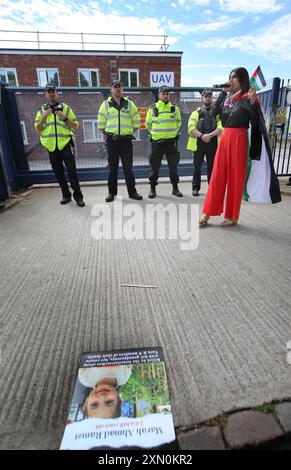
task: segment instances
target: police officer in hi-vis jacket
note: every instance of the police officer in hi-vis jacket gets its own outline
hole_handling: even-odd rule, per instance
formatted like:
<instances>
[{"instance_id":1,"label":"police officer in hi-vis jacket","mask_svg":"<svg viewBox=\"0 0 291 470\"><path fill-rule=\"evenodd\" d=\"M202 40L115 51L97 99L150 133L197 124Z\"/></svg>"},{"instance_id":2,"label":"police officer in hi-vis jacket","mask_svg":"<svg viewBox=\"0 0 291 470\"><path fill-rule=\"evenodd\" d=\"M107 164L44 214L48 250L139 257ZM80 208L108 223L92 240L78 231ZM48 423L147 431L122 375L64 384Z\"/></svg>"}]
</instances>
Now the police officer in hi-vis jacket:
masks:
<instances>
[{"instance_id":1,"label":"police officer in hi-vis jacket","mask_svg":"<svg viewBox=\"0 0 291 470\"><path fill-rule=\"evenodd\" d=\"M202 93L202 106L191 113L188 123L188 129L189 137L187 149L193 151L193 156L194 170L192 184L192 192L193 196L199 196L199 192L201 187L201 168L206 155L207 167L207 174L208 184L210 181L214 162L215 154L217 149L218 139L223 129L220 119L217 117L213 117L211 110L212 110L213 92L205 89Z\"/></svg>"},{"instance_id":2,"label":"police officer in hi-vis jacket","mask_svg":"<svg viewBox=\"0 0 291 470\"><path fill-rule=\"evenodd\" d=\"M70 106L65 103L59 103L57 90L54 84L50 83L45 86L45 94L47 101L38 111L35 118L34 126L39 135L42 146L48 150L50 163L62 191L62 196L61 205L71 202L71 194L64 172L64 163L66 167L71 187L73 190L73 197L79 207L84 207L83 195L81 191L77 174L75 159L71 149L75 138L73 133L78 127L78 122L74 113Z\"/></svg>"},{"instance_id":3,"label":"police officer in hi-vis jacket","mask_svg":"<svg viewBox=\"0 0 291 470\"><path fill-rule=\"evenodd\" d=\"M106 142L107 149L109 170L108 183L108 195L105 202L111 202L117 194L117 183L119 159L121 159L123 169L128 192L130 199L141 200L142 196L137 193L135 185L135 178L132 170L133 160L133 146L132 141L134 132L140 128L140 117L136 106L133 101L123 96L123 87L120 80L112 81L111 96L101 104L98 114L98 129L103 132Z\"/></svg>"},{"instance_id":4,"label":"police officer in hi-vis jacket","mask_svg":"<svg viewBox=\"0 0 291 470\"><path fill-rule=\"evenodd\" d=\"M181 126L181 118L180 111L177 105L170 102L170 89L166 86L159 87L158 102L151 106L147 112L146 121L146 127L150 133L152 146L149 161L151 168L151 172L149 178L151 189L149 194L149 198L156 198L156 186L158 183L160 165L164 155L166 156L169 168L170 178L173 187L172 194L178 197L184 196L178 189L179 178L177 172L177 167L180 160L180 154L177 147L178 137L179 130Z\"/></svg>"}]
</instances>

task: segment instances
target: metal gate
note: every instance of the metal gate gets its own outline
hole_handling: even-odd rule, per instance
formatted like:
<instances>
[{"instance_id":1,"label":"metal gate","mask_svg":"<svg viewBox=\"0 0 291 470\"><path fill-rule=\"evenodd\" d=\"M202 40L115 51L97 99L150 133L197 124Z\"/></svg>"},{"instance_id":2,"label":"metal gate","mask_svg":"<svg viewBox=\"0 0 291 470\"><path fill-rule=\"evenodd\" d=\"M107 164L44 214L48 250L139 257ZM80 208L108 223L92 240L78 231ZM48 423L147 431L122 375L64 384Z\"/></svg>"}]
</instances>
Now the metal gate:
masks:
<instances>
[{"instance_id":1,"label":"metal gate","mask_svg":"<svg viewBox=\"0 0 291 470\"><path fill-rule=\"evenodd\" d=\"M4 172L9 187L13 190L30 186L34 184L53 183L56 179L49 164L47 151L40 146L39 137L34 128L34 120L36 112L44 102L43 88L12 88L1 85L0 121L2 120L0 141L5 147L5 159ZM107 180L108 172L105 143L102 135L97 128L97 114L100 104L107 97L110 88L59 88L60 100L71 105L77 116L80 125L76 133L76 143L74 151L80 181L94 181ZM278 79L274 79L271 89L259 94L266 112L267 120L272 147L275 170L279 176L291 174L290 141L291 134L290 125L290 103L291 93L288 81L286 85ZM181 110L182 124L179 143L181 158L178 173L182 176L190 176L193 172L192 153L186 150L188 135L187 127L189 117L193 110L201 105L201 93L203 87L196 88L174 88L171 94L171 101L177 104ZM144 127L139 130L133 143L134 149L134 172L137 178L148 178L149 172L148 156L150 151L150 144L147 131ZM134 100L140 111L144 113L148 107L154 103L157 95L157 89L151 88L136 88L133 93L132 89L126 90L125 94ZM161 166L160 176L168 176L168 167L165 160ZM206 174L206 164L202 169L202 174ZM119 178L123 178L123 173L120 167Z\"/></svg>"},{"instance_id":2,"label":"metal gate","mask_svg":"<svg viewBox=\"0 0 291 470\"><path fill-rule=\"evenodd\" d=\"M17 88L4 87L8 131L13 143L12 158L16 173L16 180L19 187L27 187L31 185L56 182L56 178L51 169L48 158L48 152L39 144L39 137L34 128L34 121L36 112L45 101L43 89L37 88ZM106 148L102 133L97 129L97 115L100 105L110 92L109 88L92 88L88 89L72 87L70 88L58 88L59 101L68 103L74 111L79 122L79 127L76 133L74 152L80 181L90 181L107 180L108 170ZM181 135L178 146L181 154L181 159L178 173L182 176L193 174L192 152L186 150L188 135L187 129L189 116L194 109L201 104L201 92L204 88L174 88L171 94L171 101L177 104L181 111L182 122ZM133 168L136 178L149 178L149 162L150 144L148 132L143 126L137 133L133 143L134 157ZM157 93L157 88L135 88L134 92L125 88L125 95L132 99L138 107L141 115L145 116L145 111L156 101ZM160 176L169 176L168 166L164 160L161 165ZM120 166L119 178L123 178L122 168Z\"/></svg>"},{"instance_id":3,"label":"metal gate","mask_svg":"<svg viewBox=\"0 0 291 470\"><path fill-rule=\"evenodd\" d=\"M275 171L278 176L291 176L291 91L290 80L286 81L274 78L272 89L263 92L259 94L261 100L265 110L266 116L266 121L270 139L273 159Z\"/></svg>"}]
</instances>

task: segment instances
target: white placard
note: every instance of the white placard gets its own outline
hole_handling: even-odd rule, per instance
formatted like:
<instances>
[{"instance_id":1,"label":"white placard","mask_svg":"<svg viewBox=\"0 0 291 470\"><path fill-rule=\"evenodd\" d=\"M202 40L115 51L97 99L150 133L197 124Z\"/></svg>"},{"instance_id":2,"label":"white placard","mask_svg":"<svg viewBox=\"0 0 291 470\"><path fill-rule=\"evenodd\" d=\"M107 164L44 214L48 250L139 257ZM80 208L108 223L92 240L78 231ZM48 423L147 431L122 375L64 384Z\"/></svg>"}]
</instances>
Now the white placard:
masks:
<instances>
[{"instance_id":1,"label":"white placard","mask_svg":"<svg viewBox=\"0 0 291 470\"><path fill-rule=\"evenodd\" d=\"M174 72L168 71L169 72L162 71L164 72L154 71L150 73L150 86L153 87L159 87L163 85L171 87L175 86L174 85Z\"/></svg>"}]
</instances>

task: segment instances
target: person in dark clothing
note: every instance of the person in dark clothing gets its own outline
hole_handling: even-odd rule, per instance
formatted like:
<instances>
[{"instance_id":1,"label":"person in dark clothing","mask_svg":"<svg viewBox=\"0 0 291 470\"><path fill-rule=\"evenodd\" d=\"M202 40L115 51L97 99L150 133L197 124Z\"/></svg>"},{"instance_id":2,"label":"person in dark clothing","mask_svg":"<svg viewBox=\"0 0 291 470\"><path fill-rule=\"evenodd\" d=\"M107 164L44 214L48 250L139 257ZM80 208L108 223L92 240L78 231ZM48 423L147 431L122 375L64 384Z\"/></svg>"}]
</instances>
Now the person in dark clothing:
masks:
<instances>
[{"instance_id":1,"label":"person in dark clothing","mask_svg":"<svg viewBox=\"0 0 291 470\"><path fill-rule=\"evenodd\" d=\"M219 118L213 116L211 111L212 107L213 95L212 91L205 89L202 93L202 107L193 111L189 119L188 124L189 139L188 142L187 149L193 151L193 156L194 170L192 184L192 192L193 196L199 196L199 192L201 187L201 168L206 155L207 167L207 179L209 185L213 167L215 154L217 149L218 138L223 130Z\"/></svg>"},{"instance_id":2,"label":"person in dark clothing","mask_svg":"<svg viewBox=\"0 0 291 470\"><path fill-rule=\"evenodd\" d=\"M225 191L227 186L227 193L224 214L225 218L221 225L227 227L237 225L247 173L248 143L248 129L251 122L252 126L252 135L258 134L261 121L261 114L260 103L256 95L256 91L250 84L248 71L242 66L231 71L229 77L229 86L224 89L214 105L213 114L220 114L223 128L224 128L215 158L213 171L209 187L204 204L202 216L199 221L200 226L207 225L211 215L220 215L223 211ZM251 140L250 155L252 159L260 160L262 145L262 133L259 133L259 139ZM275 174L272 170L272 162L268 161L271 176L270 183L270 202L279 202L281 195L273 192L273 185L277 186Z\"/></svg>"}]
</instances>

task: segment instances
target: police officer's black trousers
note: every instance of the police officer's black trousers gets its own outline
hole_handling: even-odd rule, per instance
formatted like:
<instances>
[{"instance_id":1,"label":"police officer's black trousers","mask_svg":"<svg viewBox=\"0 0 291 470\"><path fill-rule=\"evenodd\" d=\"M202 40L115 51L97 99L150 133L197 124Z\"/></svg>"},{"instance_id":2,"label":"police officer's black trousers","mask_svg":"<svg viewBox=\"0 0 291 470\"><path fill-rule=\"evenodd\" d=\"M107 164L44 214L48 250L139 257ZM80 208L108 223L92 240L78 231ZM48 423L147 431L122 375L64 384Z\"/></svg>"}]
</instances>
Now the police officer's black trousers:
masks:
<instances>
[{"instance_id":1,"label":"police officer's black trousers","mask_svg":"<svg viewBox=\"0 0 291 470\"><path fill-rule=\"evenodd\" d=\"M54 152L49 152L49 159L54 173L60 186L62 192L63 198L70 198L71 194L68 185L65 175L64 170L64 164L65 164L67 171L70 184L73 190L73 196L75 200L83 200L83 196L80 187L77 174L76 167L75 158L72 153L70 144L68 144L61 150L56 149Z\"/></svg>"},{"instance_id":2,"label":"police officer's black trousers","mask_svg":"<svg viewBox=\"0 0 291 470\"><path fill-rule=\"evenodd\" d=\"M108 189L110 194L115 195L117 194L117 186L118 172L119 158L121 158L122 165L126 183L129 196L136 192L135 183L135 178L132 170L133 160L133 149L131 140L115 140L115 141L110 138L109 137L106 144L107 145L108 161L109 168L108 185Z\"/></svg>"},{"instance_id":3,"label":"police officer's black trousers","mask_svg":"<svg viewBox=\"0 0 291 470\"><path fill-rule=\"evenodd\" d=\"M204 160L204 156L206 156L207 166L207 175L208 183L210 182L214 161L215 155L217 148L217 138L213 138L209 143L205 143L200 139L198 139L197 150L193 154L194 171L193 175L192 186L194 190L200 191L201 185L201 168Z\"/></svg>"},{"instance_id":4,"label":"police officer's black trousers","mask_svg":"<svg viewBox=\"0 0 291 470\"><path fill-rule=\"evenodd\" d=\"M170 180L172 184L177 184L179 181L179 177L177 173L177 167L179 163L180 159L180 154L177 148L175 139L169 139L168 141L166 140L162 143L157 143L153 141L152 146L151 153L149 158L149 162L151 166L151 170L150 174L149 179L151 185L156 185L159 177L159 172L161 163L164 155L165 155L168 163L169 169Z\"/></svg>"}]
</instances>

